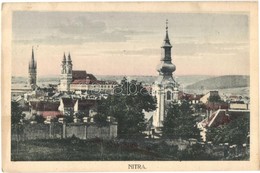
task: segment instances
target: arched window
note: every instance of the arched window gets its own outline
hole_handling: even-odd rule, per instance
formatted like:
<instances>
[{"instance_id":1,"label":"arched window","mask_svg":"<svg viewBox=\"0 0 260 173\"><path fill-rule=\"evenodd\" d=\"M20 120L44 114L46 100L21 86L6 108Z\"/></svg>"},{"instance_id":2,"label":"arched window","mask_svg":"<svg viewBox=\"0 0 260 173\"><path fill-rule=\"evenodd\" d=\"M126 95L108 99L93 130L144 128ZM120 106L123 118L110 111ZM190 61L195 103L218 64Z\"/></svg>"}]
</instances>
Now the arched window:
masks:
<instances>
[{"instance_id":1,"label":"arched window","mask_svg":"<svg viewBox=\"0 0 260 173\"><path fill-rule=\"evenodd\" d=\"M166 96L167 100L171 100L171 91L167 91L167 95L166 93L167 97Z\"/></svg>"}]
</instances>

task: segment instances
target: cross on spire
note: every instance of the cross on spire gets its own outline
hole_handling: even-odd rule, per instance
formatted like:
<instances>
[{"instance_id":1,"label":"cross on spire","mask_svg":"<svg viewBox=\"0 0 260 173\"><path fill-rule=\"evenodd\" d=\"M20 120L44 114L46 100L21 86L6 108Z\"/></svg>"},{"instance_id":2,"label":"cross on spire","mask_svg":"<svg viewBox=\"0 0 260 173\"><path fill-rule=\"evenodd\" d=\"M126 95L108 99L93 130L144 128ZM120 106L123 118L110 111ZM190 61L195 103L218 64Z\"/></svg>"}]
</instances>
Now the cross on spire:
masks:
<instances>
[{"instance_id":1,"label":"cross on spire","mask_svg":"<svg viewBox=\"0 0 260 173\"><path fill-rule=\"evenodd\" d=\"M166 19L166 32L168 32L168 19Z\"/></svg>"}]
</instances>

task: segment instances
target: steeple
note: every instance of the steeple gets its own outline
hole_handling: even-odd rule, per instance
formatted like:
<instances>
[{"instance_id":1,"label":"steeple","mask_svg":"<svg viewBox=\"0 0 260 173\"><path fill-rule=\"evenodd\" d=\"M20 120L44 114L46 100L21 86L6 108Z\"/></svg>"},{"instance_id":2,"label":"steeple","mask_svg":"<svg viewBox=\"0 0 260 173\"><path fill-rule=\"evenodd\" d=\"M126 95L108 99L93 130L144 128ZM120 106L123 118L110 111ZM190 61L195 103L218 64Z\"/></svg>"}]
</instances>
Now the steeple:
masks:
<instances>
[{"instance_id":1,"label":"steeple","mask_svg":"<svg viewBox=\"0 0 260 173\"><path fill-rule=\"evenodd\" d=\"M62 64L65 64L66 63L66 59L65 52L64 53Z\"/></svg>"},{"instance_id":2,"label":"steeple","mask_svg":"<svg viewBox=\"0 0 260 173\"><path fill-rule=\"evenodd\" d=\"M70 53L69 51L68 58L68 62L71 62L71 58Z\"/></svg>"},{"instance_id":3,"label":"steeple","mask_svg":"<svg viewBox=\"0 0 260 173\"><path fill-rule=\"evenodd\" d=\"M166 20L166 32L161 49L161 56L160 63L157 67L157 71L159 72L159 75L153 86L153 94L157 99L157 109L156 109L154 114L153 115L153 123L152 121L153 127L154 127L156 132L161 133L161 132L167 111L168 108L172 101L177 101L178 99L178 85L176 81L175 81L173 77L173 73L176 69L176 66L172 63L171 50L172 46L170 42L168 31L168 20Z\"/></svg>"},{"instance_id":4,"label":"steeple","mask_svg":"<svg viewBox=\"0 0 260 173\"><path fill-rule=\"evenodd\" d=\"M66 71L68 74L72 74L72 62L70 53L69 51L68 56L66 63Z\"/></svg>"},{"instance_id":5,"label":"steeple","mask_svg":"<svg viewBox=\"0 0 260 173\"><path fill-rule=\"evenodd\" d=\"M37 73L37 64L34 58L34 50L32 46L32 52L31 59L29 63L29 77L28 82L29 86L33 89L36 87Z\"/></svg>"},{"instance_id":6,"label":"steeple","mask_svg":"<svg viewBox=\"0 0 260 173\"><path fill-rule=\"evenodd\" d=\"M164 41L164 43L162 47L172 47L169 39L168 32L168 18L166 21L166 35Z\"/></svg>"},{"instance_id":7,"label":"steeple","mask_svg":"<svg viewBox=\"0 0 260 173\"><path fill-rule=\"evenodd\" d=\"M66 91L66 92L70 90L70 85L72 81L72 62L70 53L69 52L67 58L64 51L64 53L63 58L61 66L62 67L61 70L61 74L59 90L62 91Z\"/></svg>"},{"instance_id":8,"label":"steeple","mask_svg":"<svg viewBox=\"0 0 260 173\"><path fill-rule=\"evenodd\" d=\"M32 59L34 62L34 51L32 46Z\"/></svg>"},{"instance_id":9,"label":"steeple","mask_svg":"<svg viewBox=\"0 0 260 173\"><path fill-rule=\"evenodd\" d=\"M29 63L29 69L32 70L36 69L37 64L36 63L35 59L34 58L34 50L32 46L32 54L31 59Z\"/></svg>"},{"instance_id":10,"label":"steeple","mask_svg":"<svg viewBox=\"0 0 260 173\"><path fill-rule=\"evenodd\" d=\"M166 33L164 41L162 47L161 46L162 51L161 62L157 68L158 73L163 76L167 76L171 77L173 72L177 69L176 68L174 64L172 64L171 59L172 61L171 55L171 51L172 45L171 45L168 33L168 20L166 20Z\"/></svg>"}]
</instances>

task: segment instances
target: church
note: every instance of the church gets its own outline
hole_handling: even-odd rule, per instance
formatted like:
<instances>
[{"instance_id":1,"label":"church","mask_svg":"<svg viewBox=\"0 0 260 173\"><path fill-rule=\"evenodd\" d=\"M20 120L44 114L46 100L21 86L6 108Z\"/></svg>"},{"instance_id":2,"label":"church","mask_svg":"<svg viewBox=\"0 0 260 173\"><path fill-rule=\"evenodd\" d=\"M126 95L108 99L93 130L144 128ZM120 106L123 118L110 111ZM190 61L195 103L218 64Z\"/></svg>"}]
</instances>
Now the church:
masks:
<instances>
[{"instance_id":1,"label":"church","mask_svg":"<svg viewBox=\"0 0 260 173\"><path fill-rule=\"evenodd\" d=\"M79 92L90 91L95 91L100 92L109 93L113 92L113 88L118 85L116 81L107 81L99 80L92 74L85 72L87 71L81 70L73 70L73 66L71 56L69 52L68 57L66 57L65 52L63 58L61 65L61 68L60 83L58 87L58 90L62 92L67 92L71 91L72 92L76 91Z\"/></svg>"},{"instance_id":2,"label":"church","mask_svg":"<svg viewBox=\"0 0 260 173\"><path fill-rule=\"evenodd\" d=\"M29 72L28 80L28 84L30 88L34 90L36 88L37 84L36 81L37 83L37 63L34 57L34 51L32 47L32 54L31 59L29 63L28 74Z\"/></svg>"},{"instance_id":3,"label":"church","mask_svg":"<svg viewBox=\"0 0 260 173\"><path fill-rule=\"evenodd\" d=\"M155 95L157 99L157 108L154 113L153 116L153 120L152 125L155 129L156 132L160 132L162 127L163 127L163 123L166 112L167 107L170 103L174 101L178 101L178 85L176 81L174 80L173 75L172 73L176 70L176 66L172 63L172 58L171 51L172 45L171 45L168 33L168 21L166 21L166 34L165 38L161 47L161 57L160 62L157 68L159 75L157 79L152 87L153 92L152 92L154 97Z\"/></svg>"}]
</instances>

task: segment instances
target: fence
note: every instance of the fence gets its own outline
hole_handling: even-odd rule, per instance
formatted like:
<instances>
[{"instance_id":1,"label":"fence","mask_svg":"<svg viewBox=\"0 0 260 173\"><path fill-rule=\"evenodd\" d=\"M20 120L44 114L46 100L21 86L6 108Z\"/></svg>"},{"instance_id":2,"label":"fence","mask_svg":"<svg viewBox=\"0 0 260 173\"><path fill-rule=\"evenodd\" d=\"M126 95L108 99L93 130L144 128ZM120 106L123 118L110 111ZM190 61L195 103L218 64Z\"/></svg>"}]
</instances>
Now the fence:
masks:
<instances>
[{"instance_id":1,"label":"fence","mask_svg":"<svg viewBox=\"0 0 260 173\"><path fill-rule=\"evenodd\" d=\"M18 125L12 126L11 131L11 139L16 141L19 140L23 140L44 139L55 139L68 138L74 136L80 139L89 139L94 138L109 139L116 138L117 136L117 123L115 122L111 122L106 125L102 126L100 126L95 123L71 123L63 124L59 123L41 124L28 124Z\"/></svg>"}]
</instances>

